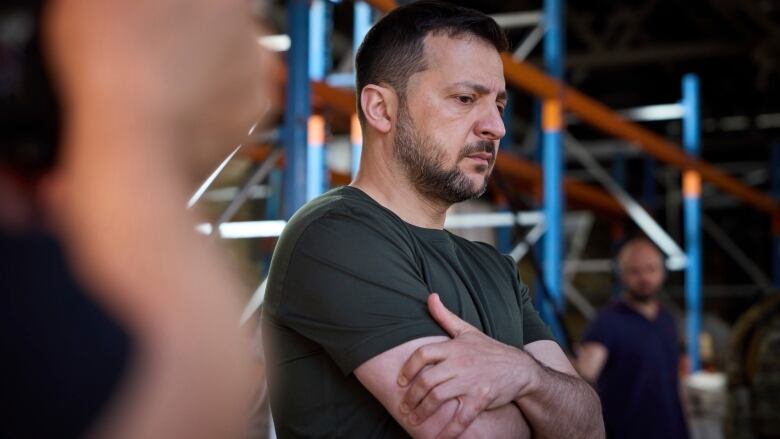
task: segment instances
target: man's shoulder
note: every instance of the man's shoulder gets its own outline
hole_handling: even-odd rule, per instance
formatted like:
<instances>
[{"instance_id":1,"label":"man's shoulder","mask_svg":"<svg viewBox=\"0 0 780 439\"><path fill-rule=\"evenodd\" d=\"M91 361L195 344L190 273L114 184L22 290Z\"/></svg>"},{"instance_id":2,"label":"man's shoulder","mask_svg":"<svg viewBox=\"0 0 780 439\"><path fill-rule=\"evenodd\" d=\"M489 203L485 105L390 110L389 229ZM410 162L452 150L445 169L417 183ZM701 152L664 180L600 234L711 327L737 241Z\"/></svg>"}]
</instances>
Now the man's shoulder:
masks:
<instances>
[{"instance_id":1,"label":"man's shoulder","mask_svg":"<svg viewBox=\"0 0 780 439\"><path fill-rule=\"evenodd\" d=\"M627 306L621 298L613 298L599 309L594 319L594 320L599 321L613 322L621 319L630 312L626 308Z\"/></svg>"},{"instance_id":2,"label":"man's shoulder","mask_svg":"<svg viewBox=\"0 0 780 439\"><path fill-rule=\"evenodd\" d=\"M287 224L274 249L267 286L267 299L271 302L279 298L288 279L299 277L315 278L332 269L368 275L388 272L390 266L399 266L413 259L411 235L398 217L355 188L343 187L331 191L309 202L298 211Z\"/></svg>"},{"instance_id":3,"label":"man's shoulder","mask_svg":"<svg viewBox=\"0 0 780 439\"><path fill-rule=\"evenodd\" d=\"M392 214L365 194L354 188L346 186L331 190L309 202L298 210L289 221L284 230L277 245L277 251L295 247L301 237L305 234L308 240L317 239L320 234L306 232L312 228L326 228L331 233L353 236L363 230L368 226L380 227L384 229L398 228Z\"/></svg>"}]
</instances>

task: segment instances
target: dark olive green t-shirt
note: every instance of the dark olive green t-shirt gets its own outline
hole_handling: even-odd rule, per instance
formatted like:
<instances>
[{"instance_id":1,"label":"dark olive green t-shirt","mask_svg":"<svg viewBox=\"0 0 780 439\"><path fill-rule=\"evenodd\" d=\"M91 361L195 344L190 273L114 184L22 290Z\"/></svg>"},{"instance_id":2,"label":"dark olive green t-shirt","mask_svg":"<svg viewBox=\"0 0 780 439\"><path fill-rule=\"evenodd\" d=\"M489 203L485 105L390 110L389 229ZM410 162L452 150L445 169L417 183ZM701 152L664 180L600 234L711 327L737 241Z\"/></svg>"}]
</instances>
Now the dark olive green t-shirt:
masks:
<instances>
[{"instance_id":1,"label":"dark olive green t-shirt","mask_svg":"<svg viewBox=\"0 0 780 439\"><path fill-rule=\"evenodd\" d=\"M422 337L447 334L429 315L426 304L428 293L437 292L448 309L496 340L518 347L541 339L552 339L549 331L533 308L526 286L519 280L514 262L487 244L468 241L443 230L421 228L409 224L356 188L342 187L313 200L296 213L286 227L274 251L263 312L263 327L268 363L273 418L279 438L310 437L337 438L395 438L408 436L370 392L361 385L353 373L354 369L373 357L406 342Z\"/></svg>"}]
</instances>

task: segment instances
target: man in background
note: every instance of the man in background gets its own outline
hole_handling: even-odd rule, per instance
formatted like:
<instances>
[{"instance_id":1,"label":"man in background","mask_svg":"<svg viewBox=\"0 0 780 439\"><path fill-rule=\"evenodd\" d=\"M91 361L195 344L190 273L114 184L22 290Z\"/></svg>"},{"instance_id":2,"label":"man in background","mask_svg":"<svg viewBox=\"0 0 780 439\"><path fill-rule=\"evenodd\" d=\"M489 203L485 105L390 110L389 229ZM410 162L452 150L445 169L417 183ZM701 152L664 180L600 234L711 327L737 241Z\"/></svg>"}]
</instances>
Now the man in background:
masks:
<instances>
[{"instance_id":1,"label":"man in background","mask_svg":"<svg viewBox=\"0 0 780 439\"><path fill-rule=\"evenodd\" d=\"M665 278L664 259L660 251L646 238L636 238L629 241L621 248L616 261L619 275L625 290L622 296L602 309L586 330L576 362L580 374L597 387L601 399L608 438L624 439L687 439L688 433L681 402L679 376L679 347L674 318L661 304L658 297Z\"/></svg>"}]
</instances>

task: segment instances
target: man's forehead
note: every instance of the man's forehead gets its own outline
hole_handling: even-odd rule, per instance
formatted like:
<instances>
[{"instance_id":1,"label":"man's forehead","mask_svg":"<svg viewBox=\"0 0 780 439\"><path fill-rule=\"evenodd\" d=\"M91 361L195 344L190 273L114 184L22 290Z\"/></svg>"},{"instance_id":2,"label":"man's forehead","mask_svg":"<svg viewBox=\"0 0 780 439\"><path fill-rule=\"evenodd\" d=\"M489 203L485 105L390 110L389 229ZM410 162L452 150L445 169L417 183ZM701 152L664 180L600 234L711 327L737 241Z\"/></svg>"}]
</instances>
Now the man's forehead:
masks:
<instances>
[{"instance_id":1,"label":"man's forehead","mask_svg":"<svg viewBox=\"0 0 780 439\"><path fill-rule=\"evenodd\" d=\"M643 265L649 262L650 263L659 262L663 265L663 254L654 246L648 242L641 241L627 243L621 251L618 258L618 263L621 265Z\"/></svg>"},{"instance_id":2,"label":"man's forehead","mask_svg":"<svg viewBox=\"0 0 780 439\"><path fill-rule=\"evenodd\" d=\"M473 35L463 34L452 36L440 33L428 34L424 41L425 71L434 71L437 75L438 84L446 87L457 86L470 86L480 93L487 94L497 92L506 94L502 60L499 53L491 43Z\"/></svg>"}]
</instances>

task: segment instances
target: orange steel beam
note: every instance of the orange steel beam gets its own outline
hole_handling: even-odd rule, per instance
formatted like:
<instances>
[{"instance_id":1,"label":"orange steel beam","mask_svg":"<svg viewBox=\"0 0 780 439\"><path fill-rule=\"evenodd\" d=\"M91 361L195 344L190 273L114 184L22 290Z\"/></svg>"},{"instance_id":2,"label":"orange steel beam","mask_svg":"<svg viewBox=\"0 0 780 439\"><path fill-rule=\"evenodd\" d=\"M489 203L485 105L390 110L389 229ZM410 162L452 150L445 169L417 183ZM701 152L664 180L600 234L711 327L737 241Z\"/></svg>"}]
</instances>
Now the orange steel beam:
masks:
<instances>
[{"instance_id":1,"label":"orange steel beam","mask_svg":"<svg viewBox=\"0 0 780 439\"><path fill-rule=\"evenodd\" d=\"M564 108L575 114L582 120L610 135L630 141L657 159L684 170L692 170L698 172L704 180L760 210L776 216L780 216L780 205L769 195L754 189L708 163L687 154L682 148L647 129L639 125L626 120L603 104L570 87L563 85L559 89L557 82L537 68L526 63L515 60L505 52L502 56L506 78L509 83L539 97L546 98L560 97ZM365 0L368 4L384 12L388 12L396 6L394 0Z\"/></svg>"},{"instance_id":2,"label":"orange steel beam","mask_svg":"<svg viewBox=\"0 0 780 439\"><path fill-rule=\"evenodd\" d=\"M625 212L621 205L609 194L603 190L592 185L580 182L572 178L565 178L563 185L564 192L569 200L608 214L612 216L625 216ZM516 179L538 186L542 184L542 168L532 162L499 152L496 162L496 169Z\"/></svg>"},{"instance_id":3,"label":"orange steel beam","mask_svg":"<svg viewBox=\"0 0 780 439\"><path fill-rule=\"evenodd\" d=\"M626 120L603 104L570 87L563 85L560 97L565 108L575 114L582 120L610 135L627 140L659 160L684 170L692 170L698 172L703 179L758 209L771 214L780 214L780 206L771 196L752 188L708 163L698 159L684 152L682 148L647 129L635 123ZM555 97L557 85L555 80L547 76L540 70L526 63L514 61L509 54L502 54L507 81L535 95L545 98Z\"/></svg>"}]
</instances>

